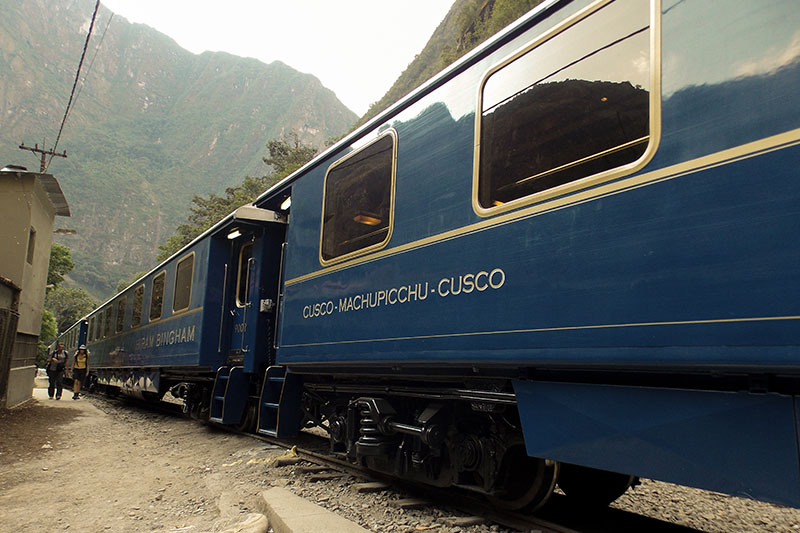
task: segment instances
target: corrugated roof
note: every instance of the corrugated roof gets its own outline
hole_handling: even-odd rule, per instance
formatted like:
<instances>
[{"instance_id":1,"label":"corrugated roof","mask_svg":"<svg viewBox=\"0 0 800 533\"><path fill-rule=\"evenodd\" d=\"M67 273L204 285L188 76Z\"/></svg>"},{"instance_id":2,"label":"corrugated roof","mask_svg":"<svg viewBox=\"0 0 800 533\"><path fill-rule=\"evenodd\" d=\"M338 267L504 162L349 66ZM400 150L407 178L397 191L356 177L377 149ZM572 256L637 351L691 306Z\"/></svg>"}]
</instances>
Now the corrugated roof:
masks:
<instances>
[{"instance_id":1,"label":"corrugated roof","mask_svg":"<svg viewBox=\"0 0 800 533\"><path fill-rule=\"evenodd\" d=\"M52 174L47 174L24 171L7 169L2 169L0 172L0 177L5 176L14 176L21 179L31 177L40 181L52 204L55 210L55 215L67 217L71 216L70 209L64 194L56 178Z\"/></svg>"}]
</instances>

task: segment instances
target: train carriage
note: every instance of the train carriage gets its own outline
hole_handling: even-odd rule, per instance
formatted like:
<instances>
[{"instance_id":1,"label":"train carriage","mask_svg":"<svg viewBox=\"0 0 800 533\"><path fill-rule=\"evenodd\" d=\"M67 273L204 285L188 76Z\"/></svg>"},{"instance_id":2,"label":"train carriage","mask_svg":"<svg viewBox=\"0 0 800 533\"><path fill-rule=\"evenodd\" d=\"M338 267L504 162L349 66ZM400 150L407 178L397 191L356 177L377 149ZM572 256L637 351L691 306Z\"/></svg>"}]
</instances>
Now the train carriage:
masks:
<instances>
[{"instance_id":1,"label":"train carriage","mask_svg":"<svg viewBox=\"0 0 800 533\"><path fill-rule=\"evenodd\" d=\"M89 317L89 342L102 354L99 375L123 388L163 394L168 388L185 400L189 411L279 437L316 424L328 431L333 452L393 475L485 493L498 506L533 509L545 503L557 483L570 498L592 505L609 503L642 476L800 507L800 454L796 403L800 380L800 247L793 237L800 229L800 99L800 11L791 0L763 3L689 0L547 1L261 196L228 217ZM194 256L188 307L176 308L181 263ZM116 300L125 301L121 333L108 335ZM164 315L145 316L162 289ZM144 308L141 325L129 326L133 308ZM195 327L193 343L182 347L186 327Z\"/></svg>"},{"instance_id":2,"label":"train carriage","mask_svg":"<svg viewBox=\"0 0 800 533\"><path fill-rule=\"evenodd\" d=\"M243 398L259 393L257 384L252 384L246 376L261 375L274 358L268 331L273 330L274 314L262 313L269 301L274 301L278 288L277 273L285 223L285 216L249 206L243 206L217 224L202 236L98 308L87 317L88 327L87 342L92 355L92 368L99 384L135 396L160 399L169 389L177 396L185 399L194 415L209 417L211 407L208 402L221 368L224 380L232 373ZM240 410L225 417L225 422L241 423L244 413ZM223 418L221 405L212 418Z\"/></svg>"},{"instance_id":3,"label":"train carriage","mask_svg":"<svg viewBox=\"0 0 800 533\"><path fill-rule=\"evenodd\" d=\"M271 208L291 194L278 362L302 377L337 433L332 438L344 451L381 469L434 482L474 485L514 503L540 498L535 490L515 495L508 480L526 454L499 444L509 437L538 459L524 475L541 480L544 494L558 476L563 487L594 478L596 469L649 477L794 505L800 504L795 404L798 372L798 302L800 251L793 237L800 228L797 173L800 118L797 6L788 1L768 4L618 0L613 2L546 2L503 33L256 202ZM445 444L432 445L419 436L435 426L452 433L462 419L471 421ZM494 478L477 456L511 457ZM416 435L381 426L384 417L415 427ZM514 412L506 423L521 426L522 435L505 428L491 412ZM624 486L629 477L610 477L609 485ZM553 460L565 465L559 478Z\"/></svg>"}]
</instances>

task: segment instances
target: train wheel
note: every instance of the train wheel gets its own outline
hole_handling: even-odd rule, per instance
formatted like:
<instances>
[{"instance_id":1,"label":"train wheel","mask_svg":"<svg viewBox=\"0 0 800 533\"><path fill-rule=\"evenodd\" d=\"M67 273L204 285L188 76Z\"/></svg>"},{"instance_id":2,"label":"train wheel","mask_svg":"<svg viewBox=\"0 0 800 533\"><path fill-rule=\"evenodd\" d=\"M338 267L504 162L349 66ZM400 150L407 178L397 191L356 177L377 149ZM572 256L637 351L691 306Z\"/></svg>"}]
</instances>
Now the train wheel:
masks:
<instances>
[{"instance_id":1,"label":"train wheel","mask_svg":"<svg viewBox=\"0 0 800 533\"><path fill-rule=\"evenodd\" d=\"M637 477L570 464L562 463L558 477L558 484L561 489L572 502L585 507L604 507L614 501L636 482Z\"/></svg>"},{"instance_id":2,"label":"train wheel","mask_svg":"<svg viewBox=\"0 0 800 533\"><path fill-rule=\"evenodd\" d=\"M544 505L551 496L556 483L559 467L557 462L531 457L527 455L524 445L520 444L510 448L504 456L498 477L498 485L502 489L488 497L492 504L502 509L534 511Z\"/></svg>"}]
</instances>

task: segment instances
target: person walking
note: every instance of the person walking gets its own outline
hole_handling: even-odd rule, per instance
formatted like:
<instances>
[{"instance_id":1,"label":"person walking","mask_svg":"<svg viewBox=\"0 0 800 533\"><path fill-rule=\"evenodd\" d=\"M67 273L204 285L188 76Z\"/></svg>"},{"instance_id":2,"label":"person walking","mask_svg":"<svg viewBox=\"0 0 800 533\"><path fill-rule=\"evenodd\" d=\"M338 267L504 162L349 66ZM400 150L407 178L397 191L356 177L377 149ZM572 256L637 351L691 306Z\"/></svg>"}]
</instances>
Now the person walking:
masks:
<instances>
[{"instance_id":1,"label":"person walking","mask_svg":"<svg viewBox=\"0 0 800 533\"><path fill-rule=\"evenodd\" d=\"M88 373L89 365L89 353L85 345L80 345L74 356L71 373L73 380L73 400L79 399L82 385Z\"/></svg>"},{"instance_id":2,"label":"person walking","mask_svg":"<svg viewBox=\"0 0 800 533\"><path fill-rule=\"evenodd\" d=\"M64 375L68 358L68 354L64 347L63 343L59 342L56 349L47 360L46 365L46 369L49 380L48 395L51 400L54 396L57 401L62 397Z\"/></svg>"}]
</instances>

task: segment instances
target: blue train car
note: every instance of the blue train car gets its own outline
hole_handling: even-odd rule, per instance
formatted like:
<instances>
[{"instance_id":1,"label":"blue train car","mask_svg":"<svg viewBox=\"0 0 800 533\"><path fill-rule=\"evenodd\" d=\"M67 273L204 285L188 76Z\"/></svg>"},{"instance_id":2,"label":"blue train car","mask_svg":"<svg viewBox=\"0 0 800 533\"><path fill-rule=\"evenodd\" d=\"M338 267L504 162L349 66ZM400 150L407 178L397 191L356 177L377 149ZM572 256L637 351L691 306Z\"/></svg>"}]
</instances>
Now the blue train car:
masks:
<instances>
[{"instance_id":1,"label":"blue train car","mask_svg":"<svg viewBox=\"0 0 800 533\"><path fill-rule=\"evenodd\" d=\"M282 271L277 361L302 387L304 416L329 431L332 449L381 470L439 485L456 485L486 493L501 506L540 506L558 483L571 498L596 503L611 501L640 475L800 507L797 399L800 370L800 246L794 236L800 231L800 57L797 46L800 11L792 0L764 3L693 0L548 1L271 190L254 204L265 209L291 211ZM262 399L261 412L275 401Z\"/></svg>"},{"instance_id":2,"label":"blue train car","mask_svg":"<svg viewBox=\"0 0 800 533\"><path fill-rule=\"evenodd\" d=\"M208 402L216 383L235 381L237 394L231 394L228 400L238 408L228 410L225 423L241 423L246 414L241 404L252 394L258 394L258 380L274 357L270 333L275 316L268 303L275 300L278 288L277 273L286 217L245 205L221 221L211 229L88 315L88 345L92 355L92 368L99 384L131 395L152 399L160 398L168 391L185 400L187 409L196 415L223 421L223 392L217 406ZM270 255L266 245L276 241L277 256Z\"/></svg>"}]
</instances>

